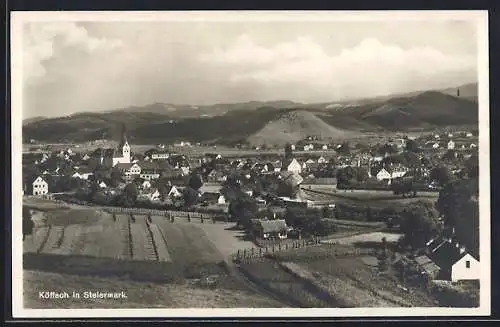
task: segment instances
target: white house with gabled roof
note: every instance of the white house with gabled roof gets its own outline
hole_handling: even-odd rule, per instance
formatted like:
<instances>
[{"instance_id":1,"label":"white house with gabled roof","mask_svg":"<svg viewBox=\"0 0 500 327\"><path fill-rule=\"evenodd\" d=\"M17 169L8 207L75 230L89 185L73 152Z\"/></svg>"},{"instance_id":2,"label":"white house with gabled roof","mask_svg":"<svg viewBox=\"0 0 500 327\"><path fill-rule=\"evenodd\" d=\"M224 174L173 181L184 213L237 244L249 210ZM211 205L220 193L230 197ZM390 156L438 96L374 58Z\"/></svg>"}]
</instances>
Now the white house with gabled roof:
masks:
<instances>
[{"instance_id":1,"label":"white house with gabled roof","mask_svg":"<svg viewBox=\"0 0 500 327\"><path fill-rule=\"evenodd\" d=\"M48 183L40 176L39 176L33 181L32 186L32 194L36 196L44 195L48 194Z\"/></svg>"},{"instance_id":2,"label":"white house with gabled roof","mask_svg":"<svg viewBox=\"0 0 500 327\"><path fill-rule=\"evenodd\" d=\"M458 261L457 261L452 265L451 270L451 281L472 280L480 280L480 265L479 261L470 254L466 252Z\"/></svg>"}]
</instances>

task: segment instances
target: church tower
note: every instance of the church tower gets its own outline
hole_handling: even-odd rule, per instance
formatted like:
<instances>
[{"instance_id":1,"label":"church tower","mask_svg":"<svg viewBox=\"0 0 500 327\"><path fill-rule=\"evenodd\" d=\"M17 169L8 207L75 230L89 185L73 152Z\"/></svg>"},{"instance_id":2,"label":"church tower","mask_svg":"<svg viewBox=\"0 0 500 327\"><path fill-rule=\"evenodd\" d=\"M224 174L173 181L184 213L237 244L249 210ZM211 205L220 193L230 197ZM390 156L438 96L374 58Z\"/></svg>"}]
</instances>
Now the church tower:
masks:
<instances>
[{"instance_id":1,"label":"church tower","mask_svg":"<svg viewBox=\"0 0 500 327\"><path fill-rule=\"evenodd\" d=\"M130 146L127 139L125 126L123 123L122 128L121 139L120 144L118 149L122 151L122 155L123 161L121 161L125 163L129 163L131 162L130 153Z\"/></svg>"}]
</instances>

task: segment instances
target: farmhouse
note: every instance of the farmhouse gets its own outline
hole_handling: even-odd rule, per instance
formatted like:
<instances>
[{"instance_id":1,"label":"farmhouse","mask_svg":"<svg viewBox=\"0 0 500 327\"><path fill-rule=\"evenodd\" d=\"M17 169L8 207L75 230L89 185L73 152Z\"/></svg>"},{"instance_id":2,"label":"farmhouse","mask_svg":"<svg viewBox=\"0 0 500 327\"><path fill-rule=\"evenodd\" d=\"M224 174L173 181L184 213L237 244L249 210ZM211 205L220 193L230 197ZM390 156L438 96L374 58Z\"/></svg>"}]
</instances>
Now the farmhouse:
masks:
<instances>
[{"instance_id":1,"label":"farmhouse","mask_svg":"<svg viewBox=\"0 0 500 327\"><path fill-rule=\"evenodd\" d=\"M455 148L455 142L451 140L449 140L449 142L447 144L447 149L451 150Z\"/></svg>"},{"instance_id":2,"label":"farmhouse","mask_svg":"<svg viewBox=\"0 0 500 327\"><path fill-rule=\"evenodd\" d=\"M175 186L171 185L169 186L167 186L167 193L166 197L169 198L178 198L182 196L182 194Z\"/></svg>"},{"instance_id":3,"label":"farmhouse","mask_svg":"<svg viewBox=\"0 0 500 327\"><path fill-rule=\"evenodd\" d=\"M476 280L480 279L480 265L479 261L470 254L466 252L459 260L454 263L451 269L451 281L470 280Z\"/></svg>"},{"instance_id":4,"label":"farmhouse","mask_svg":"<svg viewBox=\"0 0 500 327\"><path fill-rule=\"evenodd\" d=\"M141 174L141 165L140 167L138 163L119 163L114 166L127 178L132 178Z\"/></svg>"},{"instance_id":5,"label":"farmhouse","mask_svg":"<svg viewBox=\"0 0 500 327\"><path fill-rule=\"evenodd\" d=\"M156 201L160 200L160 194L158 190L159 189L153 189L148 192L142 193L139 197L139 198L148 200L152 201Z\"/></svg>"},{"instance_id":6,"label":"farmhouse","mask_svg":"<svg viewBox=\"0 0 500 327\"><path fill-rule=\"evenodd\" d=\"M298 161L294 158L290 160L288 160L283 163L282 170L284 170L295 173L296 174L300 174L302 171L302 167Z\"/></svg>"},{"instance_id":7,"label":"farmhouse","mask_svg":"<svg viewBox=\"0 0 500 327\"><path fill-rule=\"evenodd\" d=\"M222 205L222 204L226 204L226 200L224 196L224 195L221 194L218 198L217 203L217 204Z\"/></svg>"},{"instance_id":8,"label":"farmhouse","mask_svg":"<svg viewBox=\"0 0 500 327\"><path fill-rule=\"evenodd\" d=\"M322 156L318 158L317 162L318 164L322 164L327 162L326 158L325 158Z\"/></svg>"},{"instance_id":9,"label":"farmhouse","mask_svg":"<svg viewBox=\"0 0 500 327\"><path fill-rule=\"evenodd\" d=\"M170 157L170 153L166 152L158 152L156 153L152 153L151 155L151 159L154 160L165 160L169 158Z\"/></svg>"},{"instance_id":10,"label":"farmhouse","mask_svg":"<svg viewBox=\"0 0 500 327\"><path fill-rule=\"evenodd\" d=\"M463 280L472 280L479 279L479 275L480 271L479 266L479 261L471 255L462 247L457 243L452 241L451 239L438 238L428 242L427 247L429 255L433 262L440 267L439 279L456 281Z\"/></svg>"},{"instance_id":11,"label":"farmhouse","mask_svg":"<svg viewBox=\"0 0 500 327\"><path fill-rule=\"evenodd\" d=\"M264 220L258 219L252 221L253 225L253 232L255 236L264 239L270 239L274 238L285 239L287 238L288 227L285 220Z\"/></svg>"},{"instance_id":12,"label":"farmhouse","mask_svg":"<svg viewBox=\"0 0 500 327\"><path fill-rule=\"evenodd\" d=\"M433 262L427 255L423 255L418 257L417 258L416 256L415 261L419 270L421 274L425 275L429 278L434 280L438 278L440 270L440 267Z\"/></svg>"},{"instance_id":13,"label":"farmhouse","mask_svg":"<svg viewBox=\"0 0 500 327\"><path fill-rule=\"evenodd\" d=\"M40 176L38 176L32 183L32 195L38 196L39 195L45 195L49 193L48 185L47 181L46 181Z\"/></svg>"},{"instance_id":14,"label":"farmhouse","mask_svg":"<svg viewBox=\"0 0 500 327\"><path fill-rule=\"evenodd\" d=\"M377 180L379 180L379 181L391 179L391 174L384 168L382 168L376 175Z\"/></svg>"},{"instance_id":15,"label":"farmhouse","mask_svg":"<svg viewBox=\"0 0 500 327\"><path fill-rule=\"evenodd\" d=\"M76 178L86 180L88 180L90 176L93 176L93 172L90 169L86 168L79 168L72 176L72 178Z\"/></svg>"},{"instance_id":16,"label":"farmhouse","mask_svg":"<svg viewBox=\"0 0 500 327\"><path fill-rule=\"evenodd\" d=\"M135 164L141 168L139 176L144 179L147 180L151 180L160 178L160 174L158 166L154 163L150 162L143 162Z\"/></svg>"}]
</instances>

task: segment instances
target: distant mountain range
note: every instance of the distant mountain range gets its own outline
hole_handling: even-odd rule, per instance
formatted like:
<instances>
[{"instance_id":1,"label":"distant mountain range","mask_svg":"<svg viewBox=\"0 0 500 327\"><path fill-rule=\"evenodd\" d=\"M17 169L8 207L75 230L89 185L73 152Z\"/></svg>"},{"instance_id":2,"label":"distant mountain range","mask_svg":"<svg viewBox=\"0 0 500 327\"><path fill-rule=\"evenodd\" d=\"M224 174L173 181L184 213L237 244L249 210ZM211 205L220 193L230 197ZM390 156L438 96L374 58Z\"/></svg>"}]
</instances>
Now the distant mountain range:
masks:
<instances>
[{"instance_id":1,"label":"distant mountain range","mask_svg":"<svg viewBox=\"0 0 500 327\"><path fill-rule=\"evenodd\" d=\"M53 118L36 117L23 121L23 136L24 140L33 139L44 142L82 142L91 140L116 138L121 124L126 125L130 139L137 144L179 141L230 143L270 144L281 145L287 142L295 142L309 135L334 140L347 139L362 132L391 131L405 131L409 129L433 129L461 125L478 125L477 84L470 84L459 87L461 96L457 96L457 88L434 91L413 92L408 94L334 103L303 104L290 101L253 102L202 106L162 104L158 103L141 107L132 107L97 113L81 113L65 117Z\"/></svg>"}]
</instances>

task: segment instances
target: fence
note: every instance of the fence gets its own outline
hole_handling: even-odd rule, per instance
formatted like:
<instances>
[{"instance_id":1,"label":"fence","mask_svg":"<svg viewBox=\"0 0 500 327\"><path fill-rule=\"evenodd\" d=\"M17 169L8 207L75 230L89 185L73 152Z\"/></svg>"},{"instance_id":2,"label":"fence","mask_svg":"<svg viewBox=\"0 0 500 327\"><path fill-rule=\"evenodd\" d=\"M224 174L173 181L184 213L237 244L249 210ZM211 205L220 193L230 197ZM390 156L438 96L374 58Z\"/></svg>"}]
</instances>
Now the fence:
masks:
<instances>
[{"instance_id":1,"label":"fence","mask_svg":"<svg viewBox=\"0 0 500 327\"><path fill-rule=\"evenodd\" d=\"M152 209L133 208L111 207L102 207L107 211L111 213L129 214L144 215L151 215L168 217L172 222L175 221L175 218L187 219L189 221L192 219L196 219L202 222L205 220L210 220L214 222L221 221L227 221L227 215L219 214L204 213L183 211L160 210Z\"/></svg>"},{"instance_id":2,"label":"fence","mask_svg":"<svg viewBox=\"0 0 500 327\"><path fill-rule=\"evenodd\" d=\"M168 217L170 221L174 222L176 218L187 219L185 220L190 221L194 218L196 222L212 221L213 223L220 222L228 222L228 215L219 213L205 213L186 211L165 210L138 208L129 208L106 206L93 206L82 202L74 203L68 202L61 200L55 199L52 197L43 197L52 201L56 208L68 208L72 205L81 206L92 208L101 209L110 213L145 215L151 215Z\"/></svg>"},{"instance_id":3,"label":"fence","mask_svg":"<svg viewBox=\"0 0 500 327\"><path fill-rule=\"evenodd\" d=\"M245 249L240 249L232 255L232 260L235 262L240 262L249 263L255 260L262 259L260 258L268 257L274 253L285 251L290 249L294 249L317 245L321 243L321 238L317 237L315 238L280 242L271 246L265 246L257 248Z\"/></svg>"}]
</instances>

